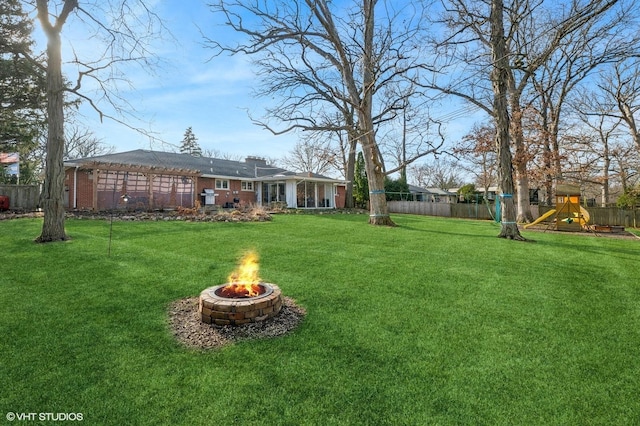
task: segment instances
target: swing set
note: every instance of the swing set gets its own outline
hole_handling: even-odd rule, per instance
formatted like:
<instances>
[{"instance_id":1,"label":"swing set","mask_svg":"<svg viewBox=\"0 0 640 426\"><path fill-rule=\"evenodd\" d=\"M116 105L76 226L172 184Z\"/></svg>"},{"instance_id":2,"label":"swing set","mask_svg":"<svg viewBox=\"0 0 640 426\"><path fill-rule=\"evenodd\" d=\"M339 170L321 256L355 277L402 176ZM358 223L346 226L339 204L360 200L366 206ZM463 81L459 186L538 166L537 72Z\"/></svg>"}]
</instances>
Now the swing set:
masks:
<instances>
[{"instance_id":1,"label":"swing set","mask_svg":"<svg viewBox=\"0 0 640 426\"><path fill-rule=\"evenodd\" d=\"M556 230L562 231L577 232L585 230L591 231L588 225L590 218L589 212L580 204L580 187L575 185L563 184L558 184L556 188L556 208L550 210L531 223L524 226L525 229L548 220L547 230L552 227Z\"/></svg>"}]
</instances>

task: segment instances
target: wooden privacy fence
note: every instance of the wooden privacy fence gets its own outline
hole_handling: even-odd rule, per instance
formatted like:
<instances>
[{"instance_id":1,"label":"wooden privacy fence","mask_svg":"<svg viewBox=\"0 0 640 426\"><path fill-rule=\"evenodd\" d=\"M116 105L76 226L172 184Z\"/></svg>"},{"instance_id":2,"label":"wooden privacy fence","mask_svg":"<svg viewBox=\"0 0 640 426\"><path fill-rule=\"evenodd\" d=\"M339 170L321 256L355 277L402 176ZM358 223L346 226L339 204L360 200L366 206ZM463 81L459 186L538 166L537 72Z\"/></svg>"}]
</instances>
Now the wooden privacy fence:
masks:
<instances>
[{"instance_id":1,"label":"wooden privacy fence","mask_svg":"<svg viewBox=\"0 0 640 426\"><path fill-rule=\"evenodd\" d=\"M482 220L490 220L494 219L495 213L495 206L482 203L459 203L455 204L450 204L451 208L451 217L458 218L468 218Z\"/></svg>"},{"instance_id":2,"label":"wooden privacy fence","mask_svg":"<svg viewBox=\"0 0 640 426\"><path fill-rule=\"evenodd\" d=\"M388 208L391 213L413 214L467 219L492 220L495 214L495 206L481 203L477 204L473 203L441 203L406 201L388 201ZM590 217L589 223L598 225L613 226L635 227L640 226L640 209L622 209L615 207L587 207ZM531 205L531 211L534 219L554 208L554 206L545 206Z\"/></svg>"},{"instance_id":3,"label":"wooden privacy fence","mask_svg":"<svg viewBox=\"0 0 640 426\"><path fill-rule=\"evenodd\" d=\"M33 211L39 206L40 189L38 185L17 185L9 184L7 185L0 185L0 195L4 195L9 197L9 208L12 210L22 210Z\"/></svg>"},{"instance_id":4,"label":"wooden privacy fence","mask_svg":"<svg viewBox=\"0 0 640 426\"><path fill-rule=\"evenodd\" d=\"M415 201L388 201L388 208L391 213L396 213L413 214L434 216L472 219L491 220L494 213L489 211L489 207L493 209L495 207L483 204L465 203L459 203L455 204L451 203L417 202Z\"/></svg>"},{"instance_id":5,"label":"wooden privacy fence","mask_svg":"<svg viewBox=\"0 0 640 426\"><path fill-rule=\"evenodd\" d=\"M615 207L584 207L588 212L590 217L589 224L594 224L598 225L611 226L638 227L640 224L640 209L623 209ZM541 215L554 208L553 206L540 206L540 213Z\"/></svg>"},{"instance_id":6,"label":"wooden privacy fence","mask_svg":"<svg viewBox=\"0 0 640 426\"><path fill-rule=\"evenodd\" d=\"M398 213L413 214L434 216L451 217L451 211L450 204L444 203L419 202L411 201L388 201L388 208L391 213Z\"/></svg>"}]
</instances>

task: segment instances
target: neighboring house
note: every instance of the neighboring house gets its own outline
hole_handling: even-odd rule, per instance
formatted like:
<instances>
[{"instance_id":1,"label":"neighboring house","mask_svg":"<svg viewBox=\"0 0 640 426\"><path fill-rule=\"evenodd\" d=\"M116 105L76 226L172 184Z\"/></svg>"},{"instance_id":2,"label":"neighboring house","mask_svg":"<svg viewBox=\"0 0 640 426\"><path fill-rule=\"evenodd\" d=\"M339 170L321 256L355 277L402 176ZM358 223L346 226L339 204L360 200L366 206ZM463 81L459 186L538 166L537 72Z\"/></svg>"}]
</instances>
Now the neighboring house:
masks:
<instances>
[{"instance_id":1,"label":"neighboring house","mask_svg":"<svg viewBox=\"0 0 640 426\"><path fill-rule=\"evenodd\" d=\"M254 157L247 157L244 162L201 157L184 154L144 150L125 152L65 161L65 206L70 209L106 210L126 207L140 209L174 208L178 206L191 207L198 201L204 206L234 207L240 205L254 204L266 206L276 202L291 208L342 208L345 204L346 185L343 181L312 173L299 174L268 165L265 159Z\"/></svg>"},{"instance_id":2,"label":"neighboring house","mask_svg":"<svg viewBox=\"0 0 640 426\"><path fill-rule=\"evenodd\" d=\"M482 201L481 197L485 195L484 194L485 188L480 187L476 187L475 192L471 199L465 201L465 196L457 192L461 189L459 188L451 188L451 192L456 194L456 196L459 202L475 202ZM487 201L491 202L495 201L497 195L498 187L496 186L489 186L486 190L486 197Z\"/></svg>"},{"instance_id":3,"label":"neighboring house","mask_svg":"<svg viewBox=\"0 0 640 426\"><path fill-rule=\"evenodd\" d=\"M498 186L490 186L485 190L487 190L486 197L488 202L494 202L498 196L498 192L499 190ZM529 188L529 199L530 203L534 204L538 204L539 200L539 189L535 188ZM484 196L484 188L480 187L477 187L475 193L479 196ZM460 188L456 188L451 190L456 193ZM463 196L460 196L460 201L463 202L465 201ZM477 200L468 200L471 202L475 202Z\"/></svg>"},{"instance_id":4,"label":"neighboring house","mask_svg":"<svg viewBox=\"0 0 640 426\"><path fill-rule=\"evenodd\" d=\"M423 188L413 185L409 185L409 189L412 196L413 201L427 202L442 203L456 203L458 199L458 194L454 192L447 191L437 188Z\"/></svg>"}]
</instances>

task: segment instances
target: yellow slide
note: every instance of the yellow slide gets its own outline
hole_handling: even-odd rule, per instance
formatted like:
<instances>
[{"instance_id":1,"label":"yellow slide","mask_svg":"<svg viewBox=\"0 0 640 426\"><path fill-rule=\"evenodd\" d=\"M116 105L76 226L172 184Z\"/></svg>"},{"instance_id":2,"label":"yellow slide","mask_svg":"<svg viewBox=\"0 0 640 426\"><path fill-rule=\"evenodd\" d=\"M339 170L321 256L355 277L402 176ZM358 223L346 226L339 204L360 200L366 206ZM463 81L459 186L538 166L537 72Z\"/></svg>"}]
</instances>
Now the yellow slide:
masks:
<instances>
[{"instance_id":1,"label":"yellow slide","mask_svg":"<svg viewBox=\"0 0 640 426\"><path fill-rule=\"evenodd\" d=\"M556 213L556 209L552 209L550 210L538 218L533 222L525 225L524 226L525 229L531 226L533 226L543 221L549 217Z\"/></svg>"},{"instance_id":2,"label":"yellow slide","mask_svg":"<svg viewBox=\"0 0 640 426\"><path fill-rule=\"evenodd\" d=\"M580 210L581 214L579 220L579 222L583 227L586 226L590 219L590 215L588 211L584 208L581 206L580 205Z\"/></svg>"}]
</instances>

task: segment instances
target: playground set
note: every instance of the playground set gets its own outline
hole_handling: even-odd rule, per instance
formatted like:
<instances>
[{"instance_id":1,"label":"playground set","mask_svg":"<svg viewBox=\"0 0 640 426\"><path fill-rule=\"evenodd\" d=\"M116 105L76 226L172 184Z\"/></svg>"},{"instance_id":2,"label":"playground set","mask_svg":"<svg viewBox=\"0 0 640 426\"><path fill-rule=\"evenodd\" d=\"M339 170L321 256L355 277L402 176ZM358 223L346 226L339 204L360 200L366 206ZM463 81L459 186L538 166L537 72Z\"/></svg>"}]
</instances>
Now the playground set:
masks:
<instances>
[{"instance_id":1,"label":"playground set","mask_svg":"<svg viewBox=\"0 0 640 426\"><path fill-rule=\"evenodd\" d=\"M573 232L586 231L595 232L595 229L589 226L590 214L580 203L580 187L575 185L562 184L558 184L556 188L556 208L550 210L542 215L533 222L524 226L524 228L529 228L547 220L547 230L551 228L560 231L568 231Z\"/></svg>"}]
</instances>

